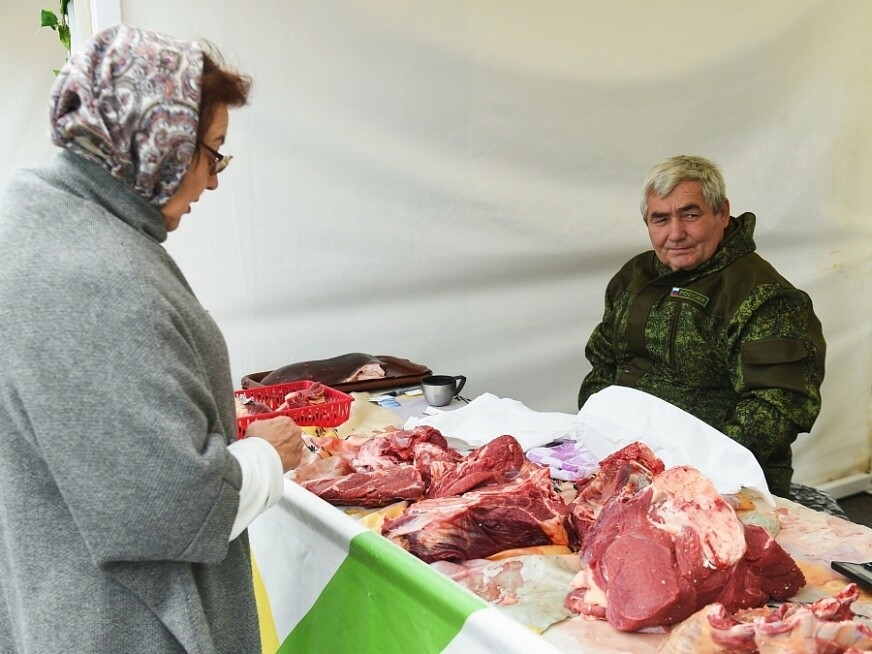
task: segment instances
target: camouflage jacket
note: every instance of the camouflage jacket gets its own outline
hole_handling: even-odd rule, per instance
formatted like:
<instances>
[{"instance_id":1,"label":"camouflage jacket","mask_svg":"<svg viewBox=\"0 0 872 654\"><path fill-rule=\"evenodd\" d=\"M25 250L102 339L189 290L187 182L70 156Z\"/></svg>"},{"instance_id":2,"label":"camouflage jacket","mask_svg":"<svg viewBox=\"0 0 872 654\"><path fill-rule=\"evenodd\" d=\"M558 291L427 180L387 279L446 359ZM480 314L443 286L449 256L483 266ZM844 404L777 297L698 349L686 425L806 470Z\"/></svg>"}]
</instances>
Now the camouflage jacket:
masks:
<instances>
[{"instance_id":1,"label":"camouflage jacket","mask_svg":"<svg viewBox=\"0 0 872 654\"><path fill-rule=\"evenodd\" d=\"M578 401L580 408L591 394L615 384L636 388L661 398L694 415L748 448L761 464L772 492L787 498L793 471L791 445L799 433L810 430L821 408L820 386L824 376L825 341L809 295L791 285L766 261L756 254L753 236L755 215L748 213L731 219L724 238L713 257L695 270L672 272L649 251L633 258L611 279L606 292L604 317L591 336L584 351L593 368L581 385Z\"/></svg>"}]
</instances>

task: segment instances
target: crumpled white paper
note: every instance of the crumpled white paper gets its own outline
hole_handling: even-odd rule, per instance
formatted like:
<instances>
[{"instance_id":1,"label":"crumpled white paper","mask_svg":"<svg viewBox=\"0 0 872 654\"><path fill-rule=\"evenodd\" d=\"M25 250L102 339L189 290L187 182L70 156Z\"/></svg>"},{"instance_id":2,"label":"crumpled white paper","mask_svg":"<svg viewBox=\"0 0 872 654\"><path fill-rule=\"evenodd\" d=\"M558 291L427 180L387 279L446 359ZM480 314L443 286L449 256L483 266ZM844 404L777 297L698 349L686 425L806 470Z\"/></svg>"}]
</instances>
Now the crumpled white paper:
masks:
<instances>
[{"instance_id":1,"label":"crumpled white paper","mask_svg":"<svg viewBox=\"0 0 872 654\"><path fill-rule=\"evenodd\" d=\"M775 502L768 488L762 468L748 449L694 416L661 399L631 388L612 386L592 395L578 413L582 441L599 457L605 456L634 441L641 441L662 459L667 468L679 465L692 466L709 478L721 494L735 493L744 487L758 491L770 506L775 507Z\"/></svg>"},{"instance_id":2,"label":"crumpled white paper","mask_svg":"<svg viewBox=\"0 0 872 654\"><path fill-rule=\"evenodd\" d=\"M533 411L518 401L485 393L475 398L467 405L457 409L422 418L410 418L405 424L406 428L421 425L429 425L438 429L443 435L461 439L473 447L478 447L504 434L509 434L516 438L525 451L534 447L543 445L558 439L567 437L577 441L580 435L576 427L577 420L575 415L560 413L545 413Z\"/></svg>"},{"instance_id":3,"label":"crumpled white paper","mask_svg":"<svg viewBox=\"0 0 872 654\"><path fill-rule=\"evenodd\" d=\"M600 460L632 442L643 442L662 459L667 468L679 465L692 466L709 478L721 494L732 494L744 487L757 491L771 507L776 504L768 489L762 469L749 450L694 416L656 397L631 388L612 386L592 395L577 414L535 412L516 400L501 398L491 394L483 394L462 408L423 418L410 418L404 426L431 425L445 435L461 439L476 448L503 434L512 434L526 450L564 438L583 441Z\"/></svg>"}]
</instances>

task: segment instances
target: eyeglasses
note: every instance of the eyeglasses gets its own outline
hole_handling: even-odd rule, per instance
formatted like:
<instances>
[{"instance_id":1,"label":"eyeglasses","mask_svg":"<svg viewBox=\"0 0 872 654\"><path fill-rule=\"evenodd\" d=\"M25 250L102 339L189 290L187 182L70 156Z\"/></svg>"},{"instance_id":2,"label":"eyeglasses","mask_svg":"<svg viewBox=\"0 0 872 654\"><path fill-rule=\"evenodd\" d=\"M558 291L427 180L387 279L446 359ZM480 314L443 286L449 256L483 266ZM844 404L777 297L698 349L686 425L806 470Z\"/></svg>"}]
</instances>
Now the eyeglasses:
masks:
<instances>
[{"instance_id":1,"label":"eyeglasses","mask_svg":"<svg viewBox=\"0 0 872 654\"><path fill-rule=\"evenodd\" d=\"M210 175L216 175L224 170L228 165L233 156L229 155L223 155L219 152L201 141L198 141L198 144L208 151L214 158L210 163L209 171Z\"/></svg>"}]
</instances>

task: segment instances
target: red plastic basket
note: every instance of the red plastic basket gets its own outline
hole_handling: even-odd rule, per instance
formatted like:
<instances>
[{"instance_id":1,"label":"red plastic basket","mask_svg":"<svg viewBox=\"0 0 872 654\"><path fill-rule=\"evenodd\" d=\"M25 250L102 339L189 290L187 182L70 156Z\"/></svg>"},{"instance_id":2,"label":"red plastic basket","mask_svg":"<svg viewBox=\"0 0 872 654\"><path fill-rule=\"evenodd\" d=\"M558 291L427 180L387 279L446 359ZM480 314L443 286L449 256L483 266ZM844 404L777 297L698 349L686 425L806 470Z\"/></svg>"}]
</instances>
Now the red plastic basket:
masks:
<instances>
[{"instance_id":1,"label":"red plastic basket","mask_svg":"<svg viewBox=\"0 0 872 654\"><path fill-rule=\"evenodd\" d=\"M275 410L284 402L285 395L293 391L302 390L313 386L316 382L308 381L299 381L282 384L235 390L236 397L248 397L273 409L271 413L263 413L237 418L238 438L242 438L248 425L253 421L278 416L288 416L301 426L335 427L349 419L353 398L349 395L325 385L323 385L325 402L279 411Z\"/></svg>"}]
</instances>

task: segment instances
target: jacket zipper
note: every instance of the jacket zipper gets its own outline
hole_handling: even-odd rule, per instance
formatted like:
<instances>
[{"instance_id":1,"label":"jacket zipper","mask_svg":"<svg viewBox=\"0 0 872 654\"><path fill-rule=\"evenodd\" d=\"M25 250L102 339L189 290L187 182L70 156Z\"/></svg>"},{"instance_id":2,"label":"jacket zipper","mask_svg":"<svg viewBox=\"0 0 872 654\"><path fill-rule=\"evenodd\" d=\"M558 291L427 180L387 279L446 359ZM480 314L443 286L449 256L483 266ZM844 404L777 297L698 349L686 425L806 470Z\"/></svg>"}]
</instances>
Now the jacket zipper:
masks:
<instances>
[{"instance_id":1,"label":"jacket zipper","mask_svg":"<svg viewBox=\"0 0 872 654\"><path fill-rule=\"evenodd\" d=\"M679 301L675 301L676 308L671 320L670 331L667 348L667 355L669 366L670 368L674 368L675 360L676 339L678 330L679 317L682 309L683 302Z\"/></svg>"}]
</instances>

